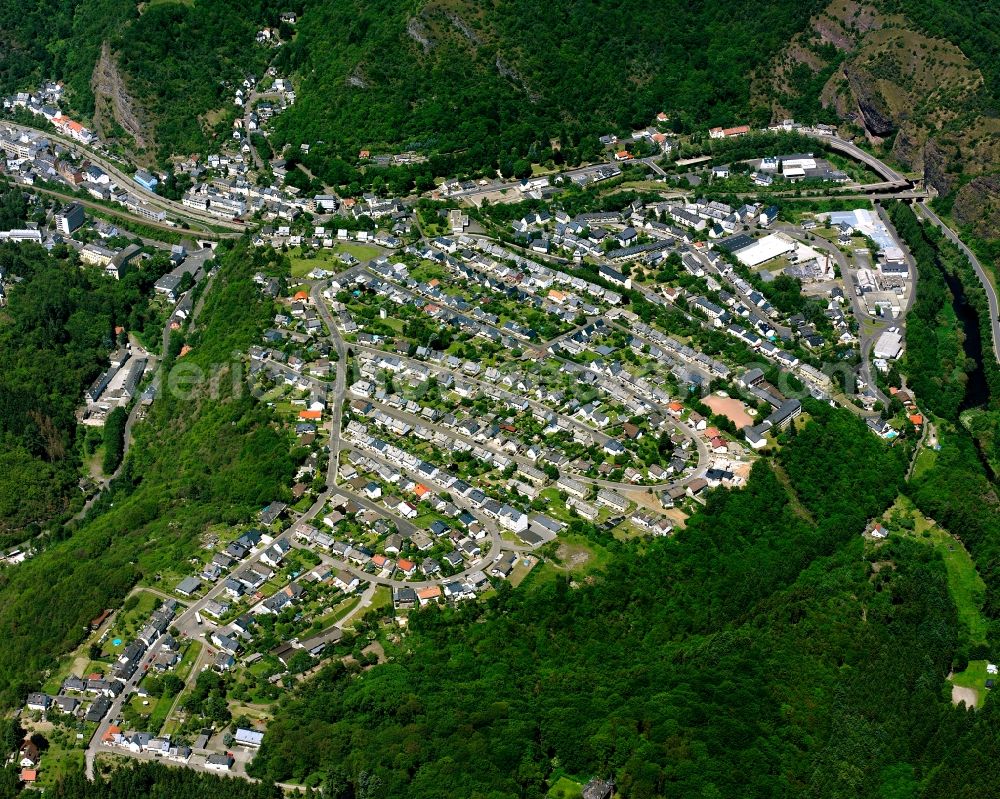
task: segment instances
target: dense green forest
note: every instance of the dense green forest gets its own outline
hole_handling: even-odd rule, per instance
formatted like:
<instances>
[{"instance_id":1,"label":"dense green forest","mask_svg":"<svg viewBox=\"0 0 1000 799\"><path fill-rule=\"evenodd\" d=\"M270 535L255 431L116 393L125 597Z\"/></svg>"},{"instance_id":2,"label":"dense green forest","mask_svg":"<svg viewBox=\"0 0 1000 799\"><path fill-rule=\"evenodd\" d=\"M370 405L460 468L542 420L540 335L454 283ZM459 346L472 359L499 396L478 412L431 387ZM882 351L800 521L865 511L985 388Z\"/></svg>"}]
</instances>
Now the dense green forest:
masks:
<instances>
[{"instance_id":1,"label":"dense green forest","mask_svg":"<svg viewBox=\"0 0 1000 799\"><path fill-rule=\"evenodd\" d=\"M107 366L107 355L115 345L114 328L120 326L140 334L154 319L147 301L154 281L168 268L167 257L154 258L119 282L106 277L99 270L81 269L74 251L58 246L51 255L39 246L0 244L0 272L22 280L9 283L8 301L0 328L0 546L16 542L35 532L34 526L65 511L76 491L79 457L75 411L81 402L84 390Z\"/></svg>"},{"instance_id":2,"label":"dense green forest","mask_svg":"<svg viewBox=\"0 0 1000 799\"><path fill-rule=\"evenodd\" d=\"M498 164L513 153L539 160L552 153L551 139L558 139L568 160L596 146L596 135L648 123L659 110L671 114L678 129L743 119L766 123L766 116L749 108L749 73L773 55L822 3L775 2L752 8L739 3L660 3L654 8L632 0L613 4L565 0L544 4L515 0L504 0L487 7L468 2L401 5L382 1L307 4L294 41L280 52L279 66L304 77L296 106L276 120L278 141L335 141L342 154L353 158L358 147L390 146L455 153L465 165Z\"/></svg>"},{"instance_id":3,"label":"dense green forest","mask_svg":"<svg viewBox=\"0 0 1000 799\"><path fill-rule=\"evenodd\" d=\"M110 42L118 62L128 77L130 91L151 119L159 161L165 161L174 153L205 152L212 137L229 135L236 109L233 104L233 92L247 75L262 77L269 57L268 51L254 44L255 33L264 24L274 24L283 4L267 0L200 0L194 3L152 3L138 18Z\"/></svg>"},{"instance_id":4,"label":"dense green forest","mask_svg":"<svg viewBox=\"0 0 1000 799\"><path fill-rule=\"evenodd\" d=\"M298 103L277 119L276 145L326 142L326 153L308 155L311 169L331 183L353 163L359 148L414 148L444 157L440 174L513 164L521 158L573 162L593 153L597 134L647 124L658 110L668 112L675 131L701 130L711 124L767 123L770 106L750 92L751 82L827 2L779 0L751 5L733 0L711 3L568 0L540 4L523 0L502 0L486 5L465 0L422 0L407 4L350 0L253 1L203 0L138 4L129 0L41 0L28 4L2 0L0 7L0 92L31 88L44 78L65 80L71 109L87 117L95 109L91 80L104 42L109 44L161 163L171 154L205 150L233 117L232 86L250 72L260 76L268 61L297 78ZM879 0L877 7L902 14L921 30L957 42L983 72L987 86L983 102L995 102L1000 74L994 6L984 0L962 0L958 3ZM787 99L802 114L816 117L821 86L839 63L829 42L821 54L830 63L816 74L803 65L786 77L796 87ZM280 27L284 43L278 51L254 43L254 33L263 26ZM299 12L297 26L278 25L280 11Z\"/></svg>"},{"instance_id":5,"label":"dense green forest","mask_svg":"<svg viewBox=\"0 0 1000 799\"><path fill-rule=\"evenodd\" d=\"M103 609L116 606L137 579L167 570L185 569L193 542L209 523L246 521L271 499L284 497L293 468L290 436L274 424L271 412L243 390L243 382L232 375L241 367L232 354L247 351L273 315L273 304L263 297L250 278L256 271L285 274L289 265L277 254L257 251L241 243L220 254L221 263L195 333L187 338L193 349L184 359L184 373L166 381L145 422L137 425L122 474L75 531L15 569L0 573L0 706L17 707L55 659L78 642L88 621ZM200 368L208 380L190 382ZM62 366L51 371L57 376L67 372ZM20 497L35 490L21 486ZM173 361L166 361L167 373L172 375ZM67 273L63 282L72 285L72 276ZM170 391L171 386L188 387L183 391Z\"/></svg>"},{"instance_id":6,"label":"dense green forest","mask_svg":"<svg viewBox=\"0 0 1000 799\"><path fill-rule=\"evenodd\" d=\"M62 80L66 83L68 109L86 119L95 112L95 100L92 81L103 44L107 43L125 77L128 91L137 104L139 118L150 128L147 132L159 148L156 154L163 161L173 153L204 152L220 124L229 131L234 87L250 73L260 77L271 55L254 43L255 32L265 25L277 25L280 12L297 6L269 0L211 0L139 4L131 0L42 0L28 4L0 1L0 93L35 88L42 80ZM227 112L212 120L208 112Z\"/></svg>"}]
</instances>

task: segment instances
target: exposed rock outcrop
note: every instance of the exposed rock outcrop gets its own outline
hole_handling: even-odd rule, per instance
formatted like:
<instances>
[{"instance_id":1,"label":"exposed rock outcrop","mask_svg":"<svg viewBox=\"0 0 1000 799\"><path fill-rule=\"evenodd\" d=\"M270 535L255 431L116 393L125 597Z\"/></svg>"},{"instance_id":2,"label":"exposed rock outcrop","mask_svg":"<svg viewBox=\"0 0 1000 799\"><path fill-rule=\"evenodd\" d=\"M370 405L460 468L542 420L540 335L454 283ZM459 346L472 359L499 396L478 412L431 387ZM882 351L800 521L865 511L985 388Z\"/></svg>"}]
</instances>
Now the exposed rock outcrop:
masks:
<instances>
[{"instance_id":1,"label":"exposed rock outcrop","mask_svg":"<svg viewBox=\"0 0 1000 799\"><path fill-rule=\"evenodd\" d=\"M946 195L953 189L954 177L949 173L947 156L934 138L927 140L922 152L923 158L923 169L925 185L932 187L941 195Z\"/></svg>"},{"instance_id":2,"label":"exposed rock outcrop","mask_svg":"<svg viewBox=\"0 0 1000 799\"><path fill-rule=\"evenodd\" d=\"M94 126L99 135L104 139L114 138L116 125L126 132L133 140L137 150L151 150L152 139L149 127L142 118L138 105L129 92L109 46L105 41L92 76L92 86L95 98Z\"/></svg>"},{"instance_id":3,"label":"exposed rock outcrop","mask_svg":"<svg viewBox=\"0 0 1000 799\"><path fill-rule=\"evenodd\" d=\"M407 22L407 34L422 47L425 53L429 52L433 48L434 43L426 27L422 21L416 17L411 17Z\"/></svg>"},{"instance_id":4,"label":"exposed rock outcrop","mask_svg":"<svg viewBox=\"0 0 1000 799\"><path fill-rule=\"evenodd\" d=\"M995 238L1000 230L1000 175L990 175L973 179L957 192L953 208L953 216L960 226L968 226L981 238Z\"/></svg>"},{"instance_id":5,"label":"exposed rock outcrop","mask_svg":"<svg viewBox=\"0 0 1000 799\"><path fill-rule=\"evenodd\" d=\"M471 26L456 13L452 11L447 11L446 16L453 26L458 29L467 41L474 46L478 46L482 43L479 37L474 31Z\"/></svg>"},{"instance_id":6,"label":"exposed rock outcrop","mask_svg":"<svg viewBox=\"0 0 1000 799\"><path fill-rule=\"evenodd\" d=\"M887 137L896 131L896 126L888 111L884 100L875 85L875 81L863 71L848 65L843 70L846 79L857 101L858 108L865 128L871 136L882 139Z\"/></svg>"}]
</instances>

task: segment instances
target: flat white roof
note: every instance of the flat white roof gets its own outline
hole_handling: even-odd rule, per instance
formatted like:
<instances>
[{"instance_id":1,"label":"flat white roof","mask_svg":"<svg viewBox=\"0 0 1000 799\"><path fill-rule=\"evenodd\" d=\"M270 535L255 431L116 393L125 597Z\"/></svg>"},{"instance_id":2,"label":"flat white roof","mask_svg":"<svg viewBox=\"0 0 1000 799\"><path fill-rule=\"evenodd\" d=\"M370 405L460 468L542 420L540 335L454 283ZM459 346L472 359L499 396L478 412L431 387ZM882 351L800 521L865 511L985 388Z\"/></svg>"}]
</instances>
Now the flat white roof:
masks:
<instances>
[{"instance_id":1,"label":"flat white roof","mask_svg":"<svg viewBox=\"0 0 1000 799\"><path fill-rule=\"evenodd\" d=\"M750 267L754 267L792 251L795 249L795 243L787 237L775 233L771 234L736 252L736 256L741 262Z\"/></svg>"},{"instance_id":2,"label":"flat white roof","mask_svg":"<svg viewBox=\"0 0 1000 799\"><path fill-rule=\"evenodd\" d=\"M889 359L893 359L898 358L902 351L902 339L900 333L889 330L881 334L874 347L873 353L876 358Z\"/></svg>"}]
</instances>

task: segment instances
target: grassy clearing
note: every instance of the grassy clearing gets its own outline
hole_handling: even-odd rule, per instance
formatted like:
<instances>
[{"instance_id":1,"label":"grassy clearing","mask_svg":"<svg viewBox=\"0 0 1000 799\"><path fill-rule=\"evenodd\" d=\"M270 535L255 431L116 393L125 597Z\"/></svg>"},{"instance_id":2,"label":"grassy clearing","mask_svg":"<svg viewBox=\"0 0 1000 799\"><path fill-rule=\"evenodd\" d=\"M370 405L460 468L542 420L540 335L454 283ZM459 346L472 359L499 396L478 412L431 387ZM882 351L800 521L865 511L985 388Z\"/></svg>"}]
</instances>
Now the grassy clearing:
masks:
<instances>
[{"instance_id":1,"label":"grassy clearing","mask_svg":"<svg viewBox=\"0 0 1000 799\"><path fill-rule=\"evenodd\" d=\"M316 251L308 249L303 253L300 249L290 253L291 269L291 277L296 278L302 278L314 269L321 268L333 271L340 271L346 267L339 259L340 254L347 253L362 262L367 262L381 255L381 250L375 246L353 242L337 242L332 248Z\"/></svg>"},{"instance_id":2,"label":"grassy clearing","mask_svg":"<svg viewBox=\"0 0 1000 799\"><path fill-rule=\"evenodd\" d=\"M547 504L546 513L552 517L563 522L568 523L573 519L564 499L560 498L559 491L555 488L550 486L540 492L540 498L544 500Z\"/></svg>"},{"instance_id":3,"label":"grassy clearing","mask_svg":"<svg viewBox=\"0 0 1000 799\"><path fill-rule=\"evenodd\" d=\"M512 586L516 588L524 581L539 562L535 557L522 555L516 562L510 575L509 580Z\"/></svg>"},{"instance_id":4,"label":"grassy clearing","mask_svg":"<svg viewBox=\"0 0 1000 799\"><path fill-rule=\"evenodd\" d=\"M183 655L175 670L176 676L186 682L202 649L202 643L196 640L192 640Z\"/></svg>"},{"instance_id":5,"label":"grassy clearing","mask_svg":"<svg viewBox=\"0 0 1000 799\"><path fill-rule=\"evenodd\" d=\"M149 718L148 725L150 731L157 734L162 728L168 716L176 697L160 697L156 701Z\"/></svg>"},{"instance_id":6,"label":"grassy clearing","mask_svg":"<svg viewBox=\"0 0 1000 799\"><path fill-rule=\"evenodd\" d=\"M378 609L391 607L392 599L391 589L387 586L383 585L379 585L376 589L371 602L370 609Z\"/></svg>"},{"instance_id":7,"label":"grassy clearing","mask_svg":"<svg viewBox=\"0 0 1000 799\"><path fill-rule=\"evenodd\" d=\"M565 776L560 776L552 785L547 793L548 799L577 799L582 796L583 785Z\"/></svg>"},{"instance_id":8,"label":"grassy clearing","mask_svg":"<svg viewBox=\"0 0 1000 799\"><path fill-rule=\"evenodd\" d=\"M328 613L315 619L314 626L318 623L320 630L324 630L330 626L335 624L346 616L357 606L360 601L360 597L356 595L352 595L345 598L339 603Z\"/></svg>"},{"instance_id":9,"label":"grassy clearing","mask_svg":"<svg viewBox=\"0 0 1000 799\"><path fill-rule=\"evenodd\" d=\"M583 579L605 569L610 559L607 550L583 536L571 534L559 535L557 540L541 548L544 555L544 563L538 568L532 569L529 578L533 580L553 579L557 574L567 575L573 579Z\"/></svg>"},{"instance_id":10,"label":"grassy clearing","mask_svg":"<svg viewBox=\"0 0 1000 799\"><path fill-rule=\"evenodd\" d=\"M72 749L51 745L48 751L44 754L40 764L38 786L44 789L53 788L60 779L71 772L80 771L84 768L84 751L80 749Z\"/></svg>"},{"instance_id":11,"label":"grassy clearing","mask_svg":"<svg viewBox=\"0 0 1000 799\"><path fill-rule=\"evenodd\" d=\"M969 662L967 668L963 671L953 675L951 678L952 683L961 687L970 688L975 690L981 694L985 689L984 687L987 676L987 660L976 660Z\"/></svg>"},{"instance_id":12,"label":"grassy clearing","mask_svg":"<svg viewBox=\"0 0 1000 799\"><path fill-rule=\"evenodd\" d=\"M917 454L913 470L912 479L917 479L921 477L932 469L936 461L938 453L934 450L924 446Z\"/></svg>"},{"instance_id":13,"label":"grassy clearing","mask_svg":"<svg viewBox=\"0 0 1000 799\"><path fill-rule=\"evenodd\" d=\"M946 566L949 588L959 616L969 631L969 644L974 645L987 643L988 624L982 612L986 588L972 558L961 542L922 515L906 498L900 497L886 515L890 531L918 539L934 547L940 554ZM900 519L910 519L913 525L912 531L901 527L897 523Z\"/></svg>"}]
</instances>

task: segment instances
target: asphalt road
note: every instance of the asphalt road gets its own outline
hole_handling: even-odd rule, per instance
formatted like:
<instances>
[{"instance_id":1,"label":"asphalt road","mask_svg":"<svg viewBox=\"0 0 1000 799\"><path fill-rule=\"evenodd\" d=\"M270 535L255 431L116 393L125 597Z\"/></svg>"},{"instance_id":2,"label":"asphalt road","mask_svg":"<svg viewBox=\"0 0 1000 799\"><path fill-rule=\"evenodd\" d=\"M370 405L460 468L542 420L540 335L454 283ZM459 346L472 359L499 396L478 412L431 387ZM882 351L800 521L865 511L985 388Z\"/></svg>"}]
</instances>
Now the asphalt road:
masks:
<instances>
[{"instance_id":1,"label":"asphalt road","mask_svg":"<svg viewBox=\"0 0 1000 799\"><path fill-rule=\"evenodd\" d=\"M904 175L893 169L877 158L859 147L852 142L843 139L837 136L821 134L803 127L800 132L806 135L811 136L821 141L831 148L847 155L863 163L885 179L887 183L901 187L910 187L910 182Z\"/></svg>"},{"instance_id":2,"label":"asphalt road","mask_svg":"<svg viewBox=\"0 0 1000 799\"><path fill-rule=\"evenodd\" d=\"M173 213L179 218L210 225L242 231L244 226L188 208L179 202L167 199L140 186L115 163L95 150L74 140L54 132L49 128L37 128L7 121L3 124L15 130L41 133L47 138L60 143L80 153L114 178L118 184L153 207Z\"/></svg>"},{"instance_id":3,"label":"asphalt road","mask_svg":"<svg viewBox=\"0 0 1000 799\"><path fill-rule=\"evenodd\" d=\"M979 280L987 296L990 311L993 346L995 356L1000 362L1000 307L996 290L975 254L964 243L956 233L950 228L928 207L924 201L919 201L913 205L918 217L922 217L941 229L945 237L959 248L972 265Z\"/></svg>"}]
</instances>

